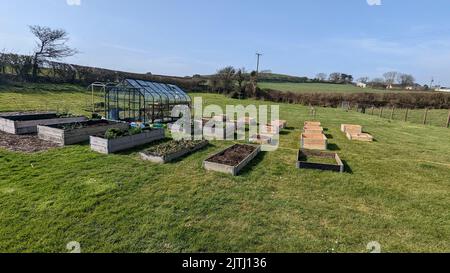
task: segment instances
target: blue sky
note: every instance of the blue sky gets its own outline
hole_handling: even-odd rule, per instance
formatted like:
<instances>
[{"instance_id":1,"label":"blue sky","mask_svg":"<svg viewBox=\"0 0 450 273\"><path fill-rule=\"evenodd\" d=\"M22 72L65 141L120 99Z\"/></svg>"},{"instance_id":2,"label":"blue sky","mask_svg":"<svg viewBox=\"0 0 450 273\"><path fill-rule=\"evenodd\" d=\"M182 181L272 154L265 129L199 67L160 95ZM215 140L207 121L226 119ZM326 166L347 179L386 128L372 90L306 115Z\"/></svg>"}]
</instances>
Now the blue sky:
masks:
<instances>
[{"instance_id":1,"label":"blue sky","mask_svg":"<svg viewBox=\"0 0 450 273\"><path fill-rule=\"evenodd\" d=\"M0 0L0 49L22 53L30 53L35 45L27 26L35 24L66 29L71 35L70 43L82 53L66 60L73 63L128 71L175 75L209 74L226 65L255 69L256 51L264 53L261 62L262 69L269 69L273 72L313 77L318 73L346 72L358 76L380 77L386 71L394 70L415 75L419 83L429 83L432 76L443 85L450 85L450 22L448 18L450 0L381 0L381 5L369 5L367 0L282 0L275 1L247 0L81 0L81 5L76 5L78 0Z\"/></svg>"}]
</instances>

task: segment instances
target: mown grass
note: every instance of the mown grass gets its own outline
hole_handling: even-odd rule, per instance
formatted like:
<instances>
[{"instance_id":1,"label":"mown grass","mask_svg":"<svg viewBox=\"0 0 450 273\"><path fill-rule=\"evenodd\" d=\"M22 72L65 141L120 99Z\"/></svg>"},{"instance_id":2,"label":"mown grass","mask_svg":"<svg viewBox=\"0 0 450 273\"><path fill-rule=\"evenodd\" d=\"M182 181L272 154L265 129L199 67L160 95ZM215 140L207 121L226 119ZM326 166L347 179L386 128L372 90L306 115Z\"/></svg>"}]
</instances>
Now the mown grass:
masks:
<instances>
[{"instance_id":1,"label":"mown grass","mask_svg":"<svg viewBox=\"0 0 450 273\"><path fill-rule=\"evenodd\" d=\"M210 147L176 162L163 166L141 161L136 150L115 155L101 155L90 151L87 145L78 145L35 154L16 153L0 150L0 252L66 252L65 245L71 241L79 241L83 252L366 252L366 245L372 241L381 242L383 252L450 252L450 152L450 129L392 121L368 115L336 109L318 108L318 118L326 128L333 148L347 164L347 173L343 174L295 169L300 130L304 121L309 119L307 107L281 104L281 118L287 120L293 129L284 131L281 137L281 148L275 152L262 154L238 177L203 171L202 160L232 143L214 141ZM0 110L9 110L11 96L20 95L25 101L14 107L37 108L41 99L53 104L62 99L82 112L85 95L64 95L57 92L43 94L0 93ZM372 143L349 142L339 130L340 123L354 123L363 125L365 130L375 136L376 141ZM248 100L239 101L212 94L190 94L203 97L205 104L261 104L266 102Z\"/></svg>"},{"instance_id":2,"label":"mown grass","mask_svg":"<svg viewBox=\"0 0 450 273\"><path fill-rule=\"evenodd\" d=\"M368 88L364 89L357 87L353 85L333 84L319 83L279 83L261 82L257 85L263 89L270 89L282 91L286 92L301 93L363 93L367 92L372 93L402 92L407 92L405 91L401 91L385 90Z\"/></svg>"}]
</instances>

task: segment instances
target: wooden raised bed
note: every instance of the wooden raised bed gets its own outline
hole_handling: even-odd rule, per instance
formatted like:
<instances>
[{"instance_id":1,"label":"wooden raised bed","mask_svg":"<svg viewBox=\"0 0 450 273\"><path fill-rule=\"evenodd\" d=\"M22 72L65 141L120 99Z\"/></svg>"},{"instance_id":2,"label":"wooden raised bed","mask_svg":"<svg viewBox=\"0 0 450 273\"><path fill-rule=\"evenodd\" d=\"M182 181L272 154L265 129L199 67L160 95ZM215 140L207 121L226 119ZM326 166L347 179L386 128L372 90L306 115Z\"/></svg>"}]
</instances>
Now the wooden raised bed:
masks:
<instances>
[{"instance_id":1,"label":"wooden raised bed","mask_svg":"<svg viewBox=\"0 0 450 273\"><path fill-rule=\"evenodd\" d=\"M365 133L357 133L347 132L346 134L348 139L351 140L367 142L373 142L373 136L369 134Z\"/></svg>"},{"instance_id":2,"label":"wooden raised bed","mask_svg":"<svg viewBox=\"0 0 450 273\"><path fill-rule=\"evenodd\" d=\"M257 125L258 123L256 119L248 117L246 117L242 119L238 119L236 123L239 124L244 124L249 126L253 125Z\"/></svg>"},{"instance_id":3,"label":"wooden raised bed","mask_svg":"<svg viewBox=\"0 0 450 273\"><path fill-rule=\"evenodd\" d=\"M206 170L224 173L234 175L232 176L237 176L240 171L256 157L261 150L261 146L251 145L236 144L214 155L207 159L203 162L203 166Z\"/></svg>"},{"instance_id":4,"label":"wooden raised bed","mask_svg":"<svg viewBox=\"0 0 450 273\"><path fill-rule=\"evenodd\" d=\"M249 138L249 142L262 145L267 145L272 143L272 137L268 135L254 135Z\"/></svg>"},{"instance_id":5,"label":"wooden raised bed","mask_svg":"<svg viewBox=\"0 0 450 273\"><path fill-rule=\"evenodd\" d=\"M277 126L280 128L278 129L283 129L287 127L287 121L285 120L274 120L273 122L272 120L272 124L275 126Z\"/></svg>"},{"instance_id":6,"label":"wooden raised bed","mask_svg":"<svg viewBox=\"0 0 450 273\"><path fill-rule=\"evenodd\" d=\"M296 165L298 169L310 169L328 171L338 172L343 173L345 168L343 163L337 153L332 153L319 151L315 151L303 149L298 152L298 159Z\"/></svg>"},{"instance_id":7,"label":"wooden raised bed","mask_svg":"<svg viewBox=\"0 0 450 273\"><path fill-rule=\"evenodd\" d=\"M87 121L87 117L61 117L55 112L15 112L13 113L0 113L0 130L7 133L19 135L37 133L37 125L51 125L67 123Z\"/></svg>"},{"instance_id":8,"label":"wooden raised bed","mask_svg":"<svg viewBox=\"0 0 450 273\"><path fill-rule=\"evenodd\" d=\"M323 134L323 127L317 126L305 126L303 132L307 134Z\"/></svg>"},{"instance_id":9,"label":"wooden raised bed","mask_svg":"<svg viewBox=\"0 0 450 273\"><path fill-rule=\"evenodd\" d=\"M304 124L304 126L322 126L321 123L321 122L305 121Z\"/></svg>"},{"instance_id":10,"label":"wooden raised bed","mask_svg":"<svg viewBox=\"0 0 450 273\"><path fill-rule=\"evenodd\" d=\"M327 150L328 142L328 141L327 137L323 134L312 134L302 133L300 143L301 141L301 148L303 149L318 150Z\"/></svg>"},{"instance_id":11,"label":"wooden raised bed","mask_svg":"<svg viewBox=\"0 0 450 273\"><path fill-rule=\"evenodd\" d=\"M183 148L174 152L164 155L159 155L144 151L140 153L140 155L143 160L150 161L154 163L163 164L165 164L189 154L193 153L204 148L205 147L210 143L204 139L203 141L199 141L195 146L188 148Z\"/></svg>"},{"instance_id":12,"label":"wooden raised bed","mask_svg":"<svg viewBox=\"0 0 450 273\"><path fill-rule=\"evenodd\" d=\"M159 129L145 130L141 134L131 135L125 136L114 139L107 139L102 136L90 136L90 146L92 151L94 151L105 154L109 154L130 149L136 147L150 143L155 141L160 140L165 138L165 133L164 129L160 128Z\"/></svg>"},{"instance_id":13,"label":"wooden raised bed","mask_svg":"<svg viewBox=\"0 0 450 273\"><path fill-rule=\"evenodd\" d=\"M362 132L362 126L358 125L341 124L341 131L344 133L350 132L354 134L361 134Z\"/></svg>"},{"instance_id":14,"label":"wooden raised bed","mask_svg":"<svg viewBox=\"0 0 450 273\"><path fill-rule=\"evenodd\" d=\"M116 128L120 130L127 130L129 127L128 123L119 122L103 120L97 120L95 121L89 121L77 123L63 124L47 126L38 126L38 137L41 139L53 142L62 145L70 145L83 142L89 140L91 135L95 135L104 134L107 130L112 128Z\"/></svg>"}]
</instances>

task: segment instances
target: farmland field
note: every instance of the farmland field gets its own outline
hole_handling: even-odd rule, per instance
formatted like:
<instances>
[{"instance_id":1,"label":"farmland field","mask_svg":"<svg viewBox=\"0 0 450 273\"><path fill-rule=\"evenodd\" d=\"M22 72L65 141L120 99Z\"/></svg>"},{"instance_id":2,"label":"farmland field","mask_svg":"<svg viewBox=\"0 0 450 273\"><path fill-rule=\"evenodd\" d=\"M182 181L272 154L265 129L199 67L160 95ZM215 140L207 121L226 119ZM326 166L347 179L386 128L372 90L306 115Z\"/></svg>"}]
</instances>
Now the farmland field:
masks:
<instances>
[{"instance_id":1,"label":"farmland field","mask_svg":"<svg viewBox=\"0 0 450 273\"><path fill-rule=\"evenodd\" d=\"M320 83L277 83L265 82L261 82L257 85L263 89L270 89L282 91L286 92L301 93L359 93L368 92L375 93L398 92L407 92L405 91L390 91L378 89L374 89L370 88L364 89L351 85L332 84Z\"/></svg>"},{"instance_id":2,"label":"farmland field","mask_svg":"<svg viewBox=\"0 0 450 273\"><path fill-rule=\"evenodd\" d=\"M203 171L202 160L232 144L231 142L213 142L209 148L167 165L158 165L141 161L136 150L115 155L102 155L90 151L87 144L55 149L33 154L10 152L0 148L0 252L65 252L67 242L79 241L83 252L367 252L366 245L372 241L379 241L383 252L450 252L450 246L450 133L449 129L390 120L340 109L318 108L317 116L327 130L332 149L337 152L347 165L347 172L343 174L295 169L295 163L302 123L309 119L307 106L280 104L281 118L288 121L289 130L282 131L280 148L275 152L262 154L237 177ZM90 99L89 93L56 89L0 91L0 111L14 110L66 108L75 113L86 114L86 104ZM340 131L340 123L354 123L364 125L364 130L374 135L376 141L372 143L349 142ZM203 97L205 104L262 104L267 102L248 100L233 100L220 95L198 93L189 95Z\"/></svg>"}]
</instances>

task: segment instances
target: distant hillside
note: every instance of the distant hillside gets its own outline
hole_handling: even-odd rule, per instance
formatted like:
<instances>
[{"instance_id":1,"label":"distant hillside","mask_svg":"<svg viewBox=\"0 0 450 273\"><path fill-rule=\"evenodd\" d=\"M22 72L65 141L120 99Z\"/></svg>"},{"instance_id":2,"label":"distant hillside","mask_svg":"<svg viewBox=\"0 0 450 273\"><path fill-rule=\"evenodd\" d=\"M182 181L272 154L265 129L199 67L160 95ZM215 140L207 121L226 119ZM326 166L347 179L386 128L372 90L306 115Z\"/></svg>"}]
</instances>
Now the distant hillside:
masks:
<instances>
[{"instance_id":1,"label":"distant hillside","mask_svg":"<svg viewBox=\"0 0 450 273\"><path fill-rule=\"evenodd\" d=\"M258 77L259 82L289 83L305 83L310 81L311 80L307 77L292 76L288 75L272 73L260 73Z\"/></svg>"}]
</instances>

